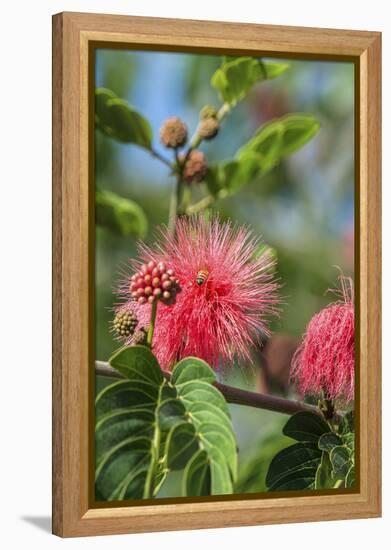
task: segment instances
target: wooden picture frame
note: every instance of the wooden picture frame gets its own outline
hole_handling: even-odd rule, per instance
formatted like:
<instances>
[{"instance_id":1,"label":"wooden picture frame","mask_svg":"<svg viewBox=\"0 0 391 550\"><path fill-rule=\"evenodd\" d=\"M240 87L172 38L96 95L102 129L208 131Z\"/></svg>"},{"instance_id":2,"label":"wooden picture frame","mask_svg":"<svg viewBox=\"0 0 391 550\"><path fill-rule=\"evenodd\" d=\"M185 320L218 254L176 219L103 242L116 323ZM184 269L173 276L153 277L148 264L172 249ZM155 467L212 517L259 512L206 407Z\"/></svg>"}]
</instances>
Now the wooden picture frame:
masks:
<instances>
[{"instance_id":1,"label":"wooden picture frame","mask_svg":"<svg viewBox=\"0 0 391 550\"><path fill-rule=\"evenodd\" d=\"M53 532L62 537L253 525L279 523L374 517L381 515L381 434L380 323L381 139L380 111L381 107L381 34L376 32L288 27L73 13L61 13L53 17ZM94 361L91 351L91 324L93 317L90 261L93 242L90 165L92 156L89 146L91 134L89 95L89 76L94 47L137 45L142 49L151 49L261 53L312 59L345 59L354 62L356 73L356 182L357 186L356 225L358 232L356 273L360 307L357 321L360 333L359 346L359 489L346 494L309 495L178 503L157 504L134 507L92 507L90 496L91 474L89 466L89 408L91 404L91 378L89 374Z\"/></svg>"}]
</instances>

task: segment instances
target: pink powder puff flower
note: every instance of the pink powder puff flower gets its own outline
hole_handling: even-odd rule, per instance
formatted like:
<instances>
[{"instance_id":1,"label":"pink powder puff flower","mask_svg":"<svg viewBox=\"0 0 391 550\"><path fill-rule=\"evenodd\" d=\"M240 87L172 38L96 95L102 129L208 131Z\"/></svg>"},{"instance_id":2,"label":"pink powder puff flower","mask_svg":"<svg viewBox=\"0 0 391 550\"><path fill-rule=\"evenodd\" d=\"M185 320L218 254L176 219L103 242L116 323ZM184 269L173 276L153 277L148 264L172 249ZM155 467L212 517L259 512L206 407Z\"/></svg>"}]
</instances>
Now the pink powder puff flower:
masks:
<instances>
[{"instance_id":1,"label":"pink powder puff flower","mask_svg":"<svg viewBox=\"0 0 391 550\"><path fill-rule=\"evenodd\" d=\"M351 401L354 397L354 379L355 357L354 345L355 341L353 283L350 278L340 276L341 289L340 293L341 299L330 304L315 315L308 324L302 343L294 355L291 368L291 378L297 381L300 394L308 394L323 395L328 399L340 399L344 401Z\"/></svg>"},{"instance_id":2,"label":"pink powder puff flower","mask_svg":"<svg viewBox=\"0 0 391 550\"><path fill-rule=\"evenodd\" d=\"M153 341L153 349L163 369L169 369L180 359L187 356L196 356L204 360L214 367L231 363L235 360L249 360L251 346L256 343L260 336L268 335L266 315L276 314L278 284L274 281L273 268L275 261L266 247L260 254L256 254L260 249L260 242L245 227L235 227L229 222L222 223L216 216L208 222L200 215L190 218L181 218L177 221L175 237L171 236L165 227L160 230L160 242L151 248L143 244L139 246L141 262L163 262L174 271L182 291L177 295L175 304L169 305L159 303ZM119 294L125 302L118 308L129 308L136 312L140 326L148 326L152 306L148 305L131 302L128 277L120 287ZM139 269L140 263L132 262L133 271Z\"/></svg>"}]
</instances>

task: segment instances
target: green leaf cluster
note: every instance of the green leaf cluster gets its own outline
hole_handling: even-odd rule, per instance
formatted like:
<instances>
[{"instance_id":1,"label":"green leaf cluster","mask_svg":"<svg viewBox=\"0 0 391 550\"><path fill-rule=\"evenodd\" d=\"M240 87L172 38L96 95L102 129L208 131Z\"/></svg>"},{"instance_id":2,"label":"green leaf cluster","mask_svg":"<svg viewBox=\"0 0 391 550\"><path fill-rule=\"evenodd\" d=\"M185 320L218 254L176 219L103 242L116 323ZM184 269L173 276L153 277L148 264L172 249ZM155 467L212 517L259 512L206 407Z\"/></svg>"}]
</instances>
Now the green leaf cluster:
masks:
<instances>
[{"instance_id":1,"label":"green leaf cluster","mask_svg":"<svg viewBox=\"0 0 391 550\"><path fill-rule=\"evenodd\" d=\"M354 459L354 433L346 430L346 423L343 418L340 424L339 433L332 431L329 424L319 415L307 412L299 412L291 417L283 428L283 433L297 442L285 448L274 457L270 464L266 480L269 491L278 491L312 489L327 489L339 487L353 487L355 482Z\"/></svg>"},{"instance_id":2,"label":"green leaf cluster","mask_svg":"<svg viewBox=\"0 0 391 550\"><path fill-rule=\"evenodd\" d=\"M108 190L97 190L95 196L96 205L95 206L95 212L96 222L100 225L109 229L115 233L125 236L133 235L137 238L144 238L147 232L148 223L147 218L142 208L136 202L120 196Z\"/></svg>"},{"instance_id":3,"label":"green leaf cluster","mask_svg":"<svg viewBox=\"0 0 391 550\"><path fill-rule=\"evenodd\" d=\"M211 166L206 177L206 183L209 191L212 195L222 197L234 194L245 185L258 179L288 156L296 152L316 135L320 127L319 122L311 115L303 113L293 113L271 121L260 127L252 138L240 148L233 159Z\"/></svg>"},{"instance_id":4,"label":"green leaf cluster","mask_svg":"<svg viewBox=\"0 0 391 550\"><path fill-rule=\"evenodd\" d=\"M126 378L104 388L96 397L96 493L103 500L114 500L150 498L156 496L170 471L182 470L182 496L193 496L232 493L237 473L237 446L226 401L221 393L213 385L216 379L213 370L202 360L191 357L182 360L174 368L170 379L164 376L155 357L149 348L142 346L135 346L122 350L112 357L110 364Z\"/></svg>"},{"instance_id":5,"label":"green leaf cluster","mask_svg":"<svg viewBox=\"0 0 391 550\"><path fill-rule=\"evenodd\" d=\"M149 121L137 111L125 100L120 98L113 91L103 88L97 88L95 95L95 117L96 127L110 137L124 143L131 143L147 149L151 149L152 139L152 130Z\"/></svg>"},{"instance_id":6,"label":"green leaf cluster","mask_svg":"<svg viewBox=\"0 0 391 550\"><path fill-rule=\"evenodd\" d=\"M225 60L220 67L216 70L211 79L211 84L213 88L217 90L223 102L231 106L235 105L245 97L253 85L264 80L272 79L277 77L286 71L290 66L285 63L267 62L251 57L240 57L226 60Z\"/></svg>"}]
</instances>

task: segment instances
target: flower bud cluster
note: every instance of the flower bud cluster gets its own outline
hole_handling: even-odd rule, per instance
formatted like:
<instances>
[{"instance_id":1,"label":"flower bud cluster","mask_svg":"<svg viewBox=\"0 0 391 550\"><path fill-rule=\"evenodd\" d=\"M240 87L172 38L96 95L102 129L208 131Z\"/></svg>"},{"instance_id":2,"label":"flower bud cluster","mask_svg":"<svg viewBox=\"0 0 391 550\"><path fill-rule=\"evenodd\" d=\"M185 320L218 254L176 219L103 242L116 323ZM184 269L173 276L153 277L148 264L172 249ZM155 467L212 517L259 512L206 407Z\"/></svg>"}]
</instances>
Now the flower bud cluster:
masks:
<instances>
[{"instance_id":1,"label":"flower bud cluster","mask_svg":"<svg viewBox=\"0 0 391 550\"><path fill-rule=\"evenodd\" d=\"M178 280L173 269L168 268L164 262L149 261L151 262L142 265L140 270L131 277L130 291L132 298L140 304L153 303L158 299L167 305L175 304L176 296L181 290Z\"/></svg>"},{"instance_id":2,"label":"flower bud cluster","mask_svg":"<svg viewBox=\"0 0 391 550\"><path fill-rule=\"evenodd\" d=\"M113 323L113 327L115 331L119 337L128 337L134 334L136 327L138 323L138 320L134 312L130 311L119 311L115 316Z\"/></svg>"}]
</instances>

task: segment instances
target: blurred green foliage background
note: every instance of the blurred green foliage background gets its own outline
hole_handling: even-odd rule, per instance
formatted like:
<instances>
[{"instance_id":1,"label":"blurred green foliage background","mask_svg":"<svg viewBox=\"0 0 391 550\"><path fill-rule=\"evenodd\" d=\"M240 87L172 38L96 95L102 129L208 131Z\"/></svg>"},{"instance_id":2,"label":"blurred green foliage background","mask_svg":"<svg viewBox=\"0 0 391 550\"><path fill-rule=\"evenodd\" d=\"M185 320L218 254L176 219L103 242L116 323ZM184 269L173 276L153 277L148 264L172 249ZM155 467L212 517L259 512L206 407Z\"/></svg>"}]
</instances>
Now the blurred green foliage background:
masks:
<instances>
[{"instance_id":1,"label":"blurred green foliage background","mask_svg":"<svg viewBox=\"0 0 391 550\"><path fill-rule=\"evenodd\" d=\"M337 285L338 267L348 276L354 273L354 66L350 63L288 60L290 69L277 79L257 84L245 99L224 119L220 133L214 140L200 145L210 162L228 159L265 122L292 112L304 112L315 116L322 123L319 133L298 152L286 159L259 181L251 182L233 197L217 202L214 207L222 218L231 218L248 225L276 250L278 261L277 274L282 286L283 305L280 318L273 322L272 330L293 342L302 335L311 316L336 296L325 291ZM219 106L220 102L210 84L211 75L221 65L221 57L208 55L110 50L98 50L96 56L96 86L108 88L132 105L150 121L154 135L154 147L161 153L168 154L159 143L159 127L169 116L178 116L186 122L191 135L197 126L199 110L206 104ZM174 181L167 168L143 149L113 140L96 131L96 189L114 192L139 204L146 214L147 222L145 241L153 241L155 225L167 222L169 197ZM240 473L236 492L265 491L264 478L270 460L289 440L280 435L286 417L279 414L231 405L231 411L240 449ZM123 237L107 228L96 225L96 358L105 362L118 346L110 333L109 326L114 301L113 290L128 259L136 254L136 239ZM258 366L231 369L227 382L251 389L266 389L257 382Z\"/></svg>"}]
</instances>

